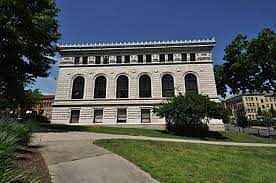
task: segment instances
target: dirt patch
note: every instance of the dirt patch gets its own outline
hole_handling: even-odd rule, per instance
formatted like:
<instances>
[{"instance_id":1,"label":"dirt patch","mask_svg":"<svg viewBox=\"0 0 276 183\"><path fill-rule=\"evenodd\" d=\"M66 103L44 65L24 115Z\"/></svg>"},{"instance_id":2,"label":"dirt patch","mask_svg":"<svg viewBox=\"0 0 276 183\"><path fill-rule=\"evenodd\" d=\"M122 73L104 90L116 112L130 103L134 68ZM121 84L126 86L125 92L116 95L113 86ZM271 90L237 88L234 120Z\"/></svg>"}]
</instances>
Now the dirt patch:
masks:
<instances>
[{"instance_id":1,"label":"dirt patch","mask_svg":"<svg viewBox=\"0 0 276 183\"><path fill-rule=\"evenodd\" d=\"M19 167L25 170L33 176L37 178L39 178L40 182L45 183L50 183L51 181L47 165L44 160L41 154L36 148L28 147L24 147L17 151L16 158L16 162Z\"/></svg>"}]
</instances>

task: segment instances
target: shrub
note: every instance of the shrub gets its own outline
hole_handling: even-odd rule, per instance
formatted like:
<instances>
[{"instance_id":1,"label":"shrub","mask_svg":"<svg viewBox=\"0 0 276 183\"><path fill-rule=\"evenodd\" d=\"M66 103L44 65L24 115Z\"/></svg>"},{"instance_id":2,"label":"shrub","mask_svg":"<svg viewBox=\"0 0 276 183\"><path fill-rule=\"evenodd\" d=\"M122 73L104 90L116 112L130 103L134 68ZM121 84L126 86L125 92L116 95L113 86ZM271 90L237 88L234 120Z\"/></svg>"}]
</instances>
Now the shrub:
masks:
<instances>
[{"instance_id":1,"label":"shrub","mask_svg":"<svg viewBox=\"0 0 276 183\"><path fill-rule=\"evenodd\" d=\"M31 174L24 171L17 167L14 160L16 151L16 150L21 147L19 146L26 145L29 140L30 136L30 127L29 125L17 123L10 120L0 120L0 175L0 183L19 182L38 182L38 180L34 179L31 175Z\"/></svg>"},{"instance_id":2,"label":"shrub","mask_svg":"<svg viewBox=\"0 0 276 183\"><path fill-rule=\"evenodd\" d=\"M30 125L17 123L15 122L1 122L0 125L0 131L2 132L6 132L8 135L13 136L17 139L17 141L16 143L20 145L25 145L29 142L30 136Z\"/></svg>"},{"instance_id":3,"label":"shrub","mask_svg":"<svg viewBox=\"0 0 276 183\"><path fill-rule=\"evenodd\" d=\"M37 115L36 120L41 123L50 123L50 120L46 117L41 115Z\"/></svg>"},{"instance_id":4,"label":"shrub","mask_svg":"<svg viewBox=\"0 0 276 183\"><path fill-rule=\"evenodd\" d=\"M181 95L171 98L166 102L154 108L154 113L161 117L165 117L167 124L167 129L170 131L180 132L191 131L208 131L208 126L203 121L205 117L205 119L209 118L222 119L223 117L223 108L222 104L211 101L207 96L205 96L193 93L189 93L185 95L186 96Z\"/></svg>"}]
</instances>

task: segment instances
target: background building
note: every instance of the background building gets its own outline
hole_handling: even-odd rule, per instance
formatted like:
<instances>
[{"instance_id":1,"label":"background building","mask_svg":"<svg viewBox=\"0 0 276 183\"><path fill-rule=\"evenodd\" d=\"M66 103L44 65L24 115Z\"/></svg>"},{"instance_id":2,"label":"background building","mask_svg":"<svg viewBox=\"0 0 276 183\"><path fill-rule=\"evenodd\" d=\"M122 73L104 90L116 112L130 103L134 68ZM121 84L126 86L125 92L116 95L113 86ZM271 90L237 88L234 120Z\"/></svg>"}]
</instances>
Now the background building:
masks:
<instances>
[{"instance_id":1,"label":"background building","mask_svg":"<svg viewBox=\"0 0 276 183\"><path fill-rule=\"evenodd\" d=\"M208 39L204 40L165 41L143 42L108 43L77 45L60 45L61 60L55 100L53 106L52 123L73 124L133 124L164 125L166 121L156 116L151 112L154 106L163 102L169 97L190 91L194 91L200 93L208 95L212 99L217 100L217 96L213 70L212 50L215 44L215 39Z\"/></svg>"},{"instance_id":2,"label":"background building","mask_svg":"<svg viewBox=\"0 0 276 183\"><path fill-rule=\"evenodd\" d=\"M44 116L45 117L49 119L47 120L51 120L52 114L52 105L54 102L55 95L43 95L42 99L40 103L34 107L34 111L36 111L38 115Z\"/></svg>"},{"instance_id":3,"label":"background building","mask_svg":"<svg viewBox=\"0 0 276 183\"><path fill-rule=\"evenodd\" d=\"M240 117L245 116L247 119L252 120L256 120L257 116L258 110L267 111L271 109L272 107L275 111L276 109L276 95L270 94L248 94L244 95L241 95L233 97L230 98L225 101L225 106L232 111L232 112L234 119L238 119Z\"/></svg>"}]
</instances>

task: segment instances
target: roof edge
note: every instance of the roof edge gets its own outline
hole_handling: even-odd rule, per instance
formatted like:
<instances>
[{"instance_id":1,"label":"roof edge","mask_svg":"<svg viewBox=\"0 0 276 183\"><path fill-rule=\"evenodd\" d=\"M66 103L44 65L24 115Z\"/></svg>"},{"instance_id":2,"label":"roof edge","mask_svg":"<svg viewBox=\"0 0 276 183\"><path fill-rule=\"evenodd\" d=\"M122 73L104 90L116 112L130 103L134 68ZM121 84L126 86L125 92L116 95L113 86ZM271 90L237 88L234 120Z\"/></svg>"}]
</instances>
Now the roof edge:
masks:
<instances>
[{"instance_id":1,"label":"roof edge","mask_svg":"<svg viewBox=\"0 0 276 183\"><path fill-rule=\"evenodd\" d=\"M58 44L58 47L62 49L71 48L94 48L111 47L115 47L134 46L148 46L153 45L151 46L158 45L177 45L188 44L186 45L193 44L215 44L216 42L215 38L213 37L211 38L203 39L183 40L177 40L157 41L128 41L104 42L84 43L66 43Z\"/></svg>"}]
</instances>

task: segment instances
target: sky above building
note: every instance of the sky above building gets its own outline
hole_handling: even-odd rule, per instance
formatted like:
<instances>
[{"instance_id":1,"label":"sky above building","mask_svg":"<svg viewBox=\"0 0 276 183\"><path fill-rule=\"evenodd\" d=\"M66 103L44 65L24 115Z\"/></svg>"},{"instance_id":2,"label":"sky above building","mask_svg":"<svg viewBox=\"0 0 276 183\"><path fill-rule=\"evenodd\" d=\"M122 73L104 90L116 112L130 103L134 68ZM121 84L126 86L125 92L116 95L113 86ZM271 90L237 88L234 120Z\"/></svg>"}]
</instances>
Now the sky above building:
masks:
<instances>
[{"instance_id":1,"label":"sky above building","mask_svg":"<svg viewBox=\"0 0 276 183\"><path fill-rule=\"evenodd\" d=\"M223 63L224 49L238 33L242 33L250 37L255 36L265 27L271 28L276 32L276 0L233 0L229 1L215 0L194 0L190 1L178 0L85 0L78 1L74 0L56 0L57 4L60 9L59 21L60 27L60 31L62 35L60 43L97 42L128 41L159 40L173 40L210 38L215 37L217 42L214 52L214 60L215 64L219 64ZM55 93L56 80L58 73L58 63L50 71L50 76L47 78L39 78L31 88L38 88L44 93Z\"/></svg>"}]
</instances>

